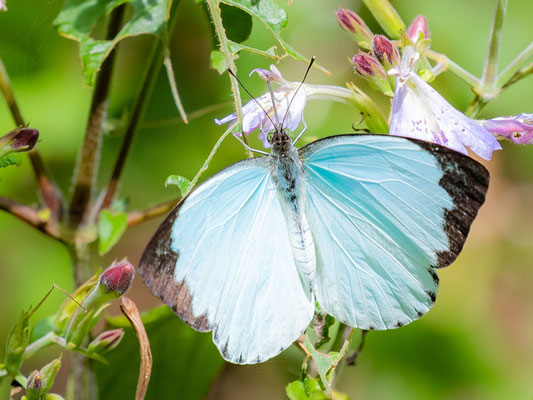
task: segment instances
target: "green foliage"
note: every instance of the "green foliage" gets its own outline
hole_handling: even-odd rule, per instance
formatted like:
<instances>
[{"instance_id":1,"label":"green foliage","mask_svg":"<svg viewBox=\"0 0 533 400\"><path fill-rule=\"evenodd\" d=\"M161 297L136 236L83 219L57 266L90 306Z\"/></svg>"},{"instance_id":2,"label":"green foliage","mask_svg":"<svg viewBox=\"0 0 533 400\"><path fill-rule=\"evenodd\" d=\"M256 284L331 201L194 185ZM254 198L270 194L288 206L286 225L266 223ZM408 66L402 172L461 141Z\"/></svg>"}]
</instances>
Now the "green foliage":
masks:
<instances>
[{"instance_id":1,"label":"green foliage","mask_svg":"<svg viewBox=\"0 0 533 400\"><path fill-rule=\"evenodd\" d=\"M109 210L101 210L98 221L98 251L100 255L107 253L121 238L127 227L127 215L124 213L115 213Z\"/></svg>"},{"instance_id":2,"label":"green foliage","mask_svg":"<svg viewBox=\"0 0 533 400\"><path fill-rule=\"evenodd\" d=\"M308 376L306 376L303 381L294 381L287 385L286 389L286 393L290 400L325 400L329 397L323 392L317 379L311 378Z\"/></svg>"},{"instance_id":3,"label":"green foliage","mask_svg":"<svg viewBox=\"0 0 533 400\"><path fill-rule=\"evenodd\" d=\"M18 166L20 166L22 162L20 156L17 154L10 153L2 157L0 157L0 168L2 168L13 165Z\"/></svg>"},{"instance_id":4,"label":"green foliage","mask_svg":"<svg viewBox=\"0 0 533 400\"><path fill-rule=\"evenodd\" d=\"M250 14L236 7L230 6L222 3L220 6L221 15L225 31L228 39L238 43L242 42L249 38L252 28L252 18Z\"/></svg>"},{"instance_id":5,"label":"green foliage","mask_svg":"<svg viewBox=\"0 0 533 400\"><path fill-rule=\"evenodd\" d=\"M29 319L34 312L31 308L27 312L23 311L20 316L17 322L10 331L6 344L5 361L5 368L13 377L17 374L22 364L24 352L29 342L30 332Z\"/></svg>"},{"instance_id":6,"label":"green foliage","mask_svg":"<svg viewBox=\"0 0 533 400\"><path fill-rule=\"evenodd\" d=\"M175 185L180 189L182 196L186 196L187 194L191 188L191 181L190 181L186 178L182 176L176 175L171 175L166 178L165 186L171 185Z\"/></svg>"},{"instance_id":7,"label":"green foliage","mask_svg":"<svg viewBox=\"0 0 533 400\"><path fill-rule=\"evenodd\" d=\"M168 307L155 309L143 318L149 339L153 357L153 368L146 399L178 398L183 400L204 398L208 393L211 382L224 363L214 345L210 334L196 332L185 324L171 312ZM112 328L119 327L124 327L125 335L120 345L108 355L109 366L101 364L96 366L96 372L99 388L99 399L104 400L128 400L134 398L135 391L139 370L139 345L132 329L126 326L126 322L124 318L107 319Z\"/></svg>"},{"instance_id":8,"label":"green foliage","mask_svg":"<svg viewBox=\"0 0 533 400\"><path fill-rule=\"evenodd\" d=\"M169 0L111 0L107 1L95 0L67 0L62 10L55 20L59 33L68 38L78 41L80 45L80 51L86 83L92 86L95 82L97 73L102 63L119 41L127 37L144 34L153 34L163 37L166 32L166 24L170 5ZM96 39L91 36L93 30L99 19L107 15L115 8L127 2L133 9L133 15L124 25L118 34L111 40Z\"/></svg>"}]
</instances>

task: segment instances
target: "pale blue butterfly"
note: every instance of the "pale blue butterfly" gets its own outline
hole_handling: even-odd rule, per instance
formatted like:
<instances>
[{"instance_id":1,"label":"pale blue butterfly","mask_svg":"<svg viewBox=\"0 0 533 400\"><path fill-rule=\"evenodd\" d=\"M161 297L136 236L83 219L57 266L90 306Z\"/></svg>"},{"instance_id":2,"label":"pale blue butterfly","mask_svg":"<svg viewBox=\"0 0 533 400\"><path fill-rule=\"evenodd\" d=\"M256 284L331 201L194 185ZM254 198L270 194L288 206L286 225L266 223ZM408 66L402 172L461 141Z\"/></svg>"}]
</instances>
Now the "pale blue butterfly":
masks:
<instances>
[{"instance_id":1,"label":"pale blue butterfly","mask_svg":"<svg viewBox=\"0 0 533 400\"><path fill-rule=\"evenodd\" d=\"M213 331L214 341L226 361L242 364L259 363L277 355L292 344L306 330L314 315L315 303L338 320L352 327L368 330L382 330L400 327L419 318L431 308L435 301L439 281L436 270L453 262L462 248L473 220L484 201L490 175L484 167L469 157L441 146L408 138L379 135L342 135L325 138L298 149L283 129L277 128L271 138L272 149L269 156L243 160L221 171L202 184L176 206L154 235L141 258L139 272L147 286L188 324L198 331Z\"/></svg>"}]
</instances>

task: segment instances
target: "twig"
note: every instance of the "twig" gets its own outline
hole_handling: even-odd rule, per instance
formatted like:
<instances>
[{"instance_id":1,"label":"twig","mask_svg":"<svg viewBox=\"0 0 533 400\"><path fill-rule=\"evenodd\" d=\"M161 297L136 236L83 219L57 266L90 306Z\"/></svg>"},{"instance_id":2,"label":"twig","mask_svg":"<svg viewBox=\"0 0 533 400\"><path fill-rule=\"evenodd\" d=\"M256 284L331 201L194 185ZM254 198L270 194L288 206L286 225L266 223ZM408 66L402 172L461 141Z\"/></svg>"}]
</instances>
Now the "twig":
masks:
<instances>
[{"instance_id":1,"label":"twig","mask_svg":"<svg viewBox=\"0 0 533 400\"><path fill-rule=\"evenodd\" d=\"M357 349L353 352L346 356L346 361L347 365L353 366L356 365L356 361L358 357L362 351L365 343L365 339L368 332L367 330L362 330L361 339L360 343Z\"/></svg>"},{"instance_id":2,"label":"twig","mask_svg":"<svg viewBox=\"0 0 533 400\"><path fill-rule=\"evenodd\" d=\"M81 224L88 209L92 194L93 186L98 165L103 129L103 122L105 121L107 112L107 103L116 52L116 48L114 48L102 64L101 69L98 75L92 100L89 119L87 125L82 149L78 161L73 193L69 209L69 221L71 226L75 227ZM126 8L124 4L112 10L106 38L110 39L114 38L120 30L122 19Z\"/></svg>"},{"instance_id":3,"label":"twig","mask_svg":"<svg viewBox=\"0 0 533 400\"><path fill-rule=\"evenodd\" d=\"M37 150L35 149L28 153L32 166L37 178L41 195L44 203L50 210L52 214L56 219L60 219L63 208L61 194L59 190L48 177L41 157ZM0 57L0 88L10 110L14 121L17 126L24 126L25 122L15 98L5 66Z\"/></svg>"},{"instance_id":4,"label":"twig","mask_svg":"<svg viewBox=\"0 0 533 400\"><path fill-rule=\"evenodd\" d=\"M137 336L140 346L140 370L135 399L140 400L144 399L148 386L150 378L152 366L152 356L150 348L149 340L138 310L134 302L126 296L122 296L121 299L120 306L121 310L130 322Z\"/></svg>"},{"instance_id":5,"label":"twig","mask_svg":"<svg viewBox=\"0 0 533 400\"><path fill-rule=\"evenodd\" d=\"M9 213L30 225L40 231L56 239L60 240L60 235L58 226L53 220L49 218L45 220L40 217L38 211L31 207L17 202L9 198L0 195L0 210L3 210Z\"/></svg>"},{"instance_id":6,"label":"twig","mask_svg":"<svg viewBox=\"0 0 533 400\"><path fill-rule=\"evenodd\" d=\"M525 63L533 57L533 41L502 71L502 72L498 77L497 83L498 87L505 87L520 71Z\"/></svg>"},{"instance_id":7,"label":"twig","mask_svg":"<svg viewBox=\"0 0 533 400\"><path fill-rule=\"evenodd\" d=\"M116 192L133 139L143 115L157 77L163 61L163 52L158 39L154 39L154 44L152 48L151 53L147 58L149 67L145 75L144 82L132 113L119 154L115 163L112 174L103 199L100 209L109 208Z\"/></svg>"},{"instance_id":8,"label":"twig","mask_svg":"<svg viewBox=\"0 0 533 400\"><path fill-rule=\"evenodd\" d=\"M174 199L169 201L141 211L133 211L127 215L128 228L142 223L165 214L173 208L177 203L181 199Z\"/></svg>"}]
</instances>

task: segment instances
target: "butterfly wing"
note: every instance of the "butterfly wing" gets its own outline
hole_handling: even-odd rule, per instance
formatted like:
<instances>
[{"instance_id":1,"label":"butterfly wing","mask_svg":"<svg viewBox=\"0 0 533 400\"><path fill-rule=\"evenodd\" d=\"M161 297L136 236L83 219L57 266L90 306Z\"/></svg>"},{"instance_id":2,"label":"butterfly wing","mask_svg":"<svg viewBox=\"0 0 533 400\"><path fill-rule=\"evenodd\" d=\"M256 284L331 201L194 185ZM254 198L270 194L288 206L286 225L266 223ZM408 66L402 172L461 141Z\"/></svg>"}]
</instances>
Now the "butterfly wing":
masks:
<instances>
[{"instance_id":1,"label":"butterfly wing","mask_svg":"<svg viewBox=\"0 0 533 400\"><path fill-rule=\"evenodd\" d=\"M307 327L314 313L314 297L302 285L292 254L285 220L276 189L271 177L268 158L259 158L240 162L222 171L201 185L174 209L160 227L148 245L140 261L140 274L147 286L179 315L188 324L198 331L213 331L214 341L225 359L231 362L245 364L261 362L276 355L292 344Z\"/></svg>"},{"instance_id":2,"label":"butterfly wing","mask_svg":"<svg viewBox=\"0 0 533 400\"><path fill-rule=\"evenodd\" d=\"M485 197L489 176L485 168L471 158L437 145L400 137L373 135L344 135L323 139L303 147L300 152L303 161L306 192L306 211L317 251L317 266L315 295L320 306L336 318L351 326L363 329L387 329L402 326L420 317L432 307L438 287L438 278L435 269L449 265L461 250L472 222Z\"/></svg>"}]
</instances>

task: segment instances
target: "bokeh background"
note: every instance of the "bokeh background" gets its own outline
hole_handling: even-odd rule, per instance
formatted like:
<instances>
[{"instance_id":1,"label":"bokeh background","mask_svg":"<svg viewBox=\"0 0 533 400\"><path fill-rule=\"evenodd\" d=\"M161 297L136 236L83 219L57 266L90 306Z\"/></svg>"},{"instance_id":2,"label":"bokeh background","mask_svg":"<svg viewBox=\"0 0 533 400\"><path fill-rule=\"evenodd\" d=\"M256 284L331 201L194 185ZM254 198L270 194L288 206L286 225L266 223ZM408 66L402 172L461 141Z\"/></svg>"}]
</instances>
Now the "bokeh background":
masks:
<instances>
[{"instance_id":1,"label":"bokeh background","mask_svg":"<svg viewBox=\"0 0 533 400\"><path fill-rule=\"evenodd\" d=\"M335 386L355 399L531 399L533 395L533 218L533 148L503 143L504 148L485 164L493 174L486 202L474 224L463 253L453 265L440 273L441 287L434 309L420 320L401 329L370 334L356 367L342 367ZM194 119L187 125L179 122L164 72L160 76L142 128L138 133L129 156L120 191L130 210L139 209L179 196L178 189L164 186L165 178L172 173L192 178L224 128L215 125L212 119L232 112L228 79L209 68L209 54L213 45L209 23L201 6L190 0L181 0L177 27L171 48L179 90L188 113L215 106L215 110ZM77 43L58 36L52 23L63 2L52 0L7 0L8 13L0 13L0 54L9 72L24 118L42 133L38 147L55 182L68 194L77 153L82 141L92 90L83 83ZM69 257L65 247L0 211L0 343L4 343L7 333L21 311L36 303L54 283L69 291L74 290ZM289 22L282 36L306 56L316 55L319 63L332 71L331 77L313 69L308 82L341 85L355 78L348 60L356 51L355 45L338 27L333 13L340 5L358 11L376 34L381 30L359 1L295 1L278 3L287 10ZM400 0L392 2L407 24L418 14L426 15L432 35L432 49L444 53L474 74L481 74L495 2L490 0L448 1ZM258 366L223 366L211 389L205 389L209 399L275 399L284 397L284 385L300 376L301 354L293 348L275 359ZM124 108L131 108L149 45L149 37L130 38L121 43L110 106L111 123L117 125ZM510 0L504 25L500 67L504 66L533 40L532 0ZM310 102L305 112L309 130L303 141L350 131L360 118L350 107L324 102ZM487 118L533 111L533 76L509 88L484 110L481 116ZM29 204L37 202L36 182L26 157L21 167L0 169L0 193ZM128 257L134 264L162 218L130 229L111 252L95 263L105 268L113 259ZM464 110L474 96L467 85L448 72L437 78L433 85L455 106ZM264 81L246 75L255 67L268 67L270 60L243 52L237 63L239 75L252 93L260 94L265 91ZM244 157L242 145L228 137L203 178ZM99 183L105 184L121 141L121 132L111 130L104 139ZM158 304L138 278L130 295L144 310ZM248 44L266 49L276 43L256 20ZM286 78L299 81L307 65L286 58L278 66ZM65 297L55 291L34 318L34 322L54 312ZM4 101L0 99L0 132L5 133L14 127ZM387 111L388 100L356 80ZM53 348L34 362L37 368L58 353ZM66 366L55 388L64 391ZM0 387L0 397L6 398L8 387Z\"/></svg>"}]
</instances>

